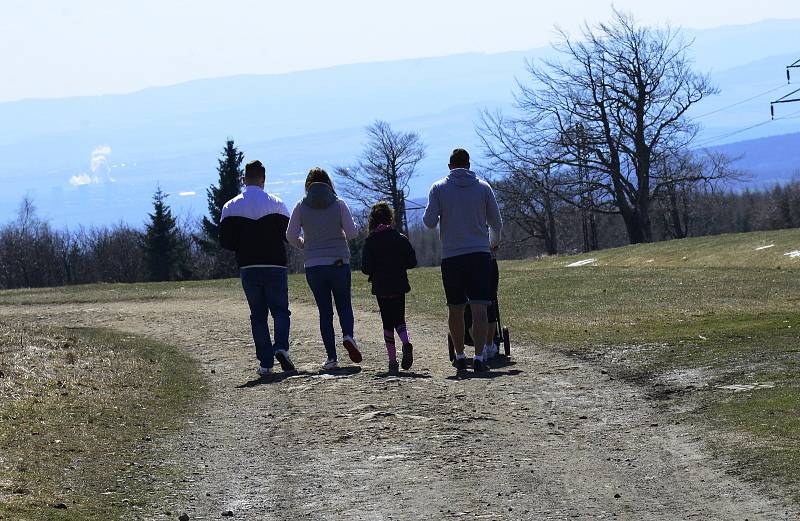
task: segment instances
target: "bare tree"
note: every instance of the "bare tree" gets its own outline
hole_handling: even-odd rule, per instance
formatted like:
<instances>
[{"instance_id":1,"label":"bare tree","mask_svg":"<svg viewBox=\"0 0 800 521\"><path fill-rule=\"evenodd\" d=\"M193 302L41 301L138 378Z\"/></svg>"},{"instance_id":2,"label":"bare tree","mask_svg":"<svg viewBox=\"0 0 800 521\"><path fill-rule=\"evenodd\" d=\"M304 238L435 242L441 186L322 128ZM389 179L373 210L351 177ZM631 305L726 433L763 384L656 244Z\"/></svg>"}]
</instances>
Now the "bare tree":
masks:
<instances>
[{"instance_id":1,"label":"bare tree","mask_svg":"<svg viewBox=\"0 0 800 521\"><path fill-rule=\"evenodd\" d=\"M591 207L591 212L617 212L623 217L630 243L649 242L653 239L650 212L653 196L663 189L662 183L673 184L682 180L675 177L663 180L653 175L654 167L664 155L687 148L699 129L685 114L691 106L717 91L706 76L694 72L688 54L691 42L682 41L674 29L641 26L630 16L614 9L612 21L593 27L585 26L581 41L572 40L564 31L555 47L561 58L544 62L541 66L528 63L531 84L519 83L515 102L520 115L505 122L490 114L484 114L484 126L514 137L505 142L513 146L520 143L527 149L534 147L548 151L538 159L558 167L560 191L580 206ZM686 180L694 179L694 173L687 173ZM530 157L524 149L519 155Z\"/></svg>"},{"instance_id":2,"label":"bare tree","mask_svg":"<svg viewBox=\"0 0 800 521\"><path fill-rule=\"evenodd\" d=\"M387 199L393 206L395 213L395 227L404 233L408 234L408 222L406 216L406 199L408 195L408 184L415 174L417 165L425 156L425 146L416 132L405 132L393 130L388 122L378 120L367 127L367 141L357 164L350 167L338 167L335 172L343 181L343 193L367 207L380 199Z\"/></svg>"},{"instance_id":3,"label":"bare tree","mask_svg":"<svg viewBox=\"0 0 800 521\"><path fill-rule=\"evenodd\" d=\"M494 173L496 178L493 183L504 217L525 231L528 237L540 240L548 254L557 254L558 246L555 212L558 201L555 191L557 182L550 164L542 156L543 150L525 141L519 132L514 132L514 121L506 121L500 113L493 116L484 113L483 126L478 129L489 164L487 168Z\"/></svg>"},{"instance_id":4,"label":"bare tree","mask_svg":"<svg viewBox=\"0 0 800 521\"><path fill-rule=\"evenodd\" d=\"M741 180L747 178L732 167L738 158L707 150L700 152L685 150L678 150L668 154L663 154L657 164L653 165L652 177L656 180L656 188L653 193L653 200L662 201L661 206L666 209L666 236L678 239L689 237L692 217L697 211L690 206L695 194L700 190L713 192L723 180Z\"/></svg>"}]
</instances>

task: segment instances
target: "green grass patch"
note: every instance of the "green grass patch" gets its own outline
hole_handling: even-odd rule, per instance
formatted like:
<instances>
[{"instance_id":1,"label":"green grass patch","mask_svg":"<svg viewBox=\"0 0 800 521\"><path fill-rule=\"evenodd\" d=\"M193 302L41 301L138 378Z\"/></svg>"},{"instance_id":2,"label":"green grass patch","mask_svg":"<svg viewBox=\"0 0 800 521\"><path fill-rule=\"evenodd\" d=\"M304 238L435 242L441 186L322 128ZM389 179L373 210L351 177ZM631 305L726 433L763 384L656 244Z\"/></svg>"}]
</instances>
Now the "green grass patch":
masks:
<instances>
[{"instance_id":1,"label":"green grass patch","mask_svg":"<svg viewBox=\"0 0 800 521\"><path fill-rule=\"evenodd\" d=\"M107 520L131 517L135 513L144 514L162 491L152 488L155 478L168 479L172 469L159 463L156 444L160 438L178 429L186 411L207 392L196 362L175 348L136 336L95 329L48 329L15 323L0 325L0 513L0 520ZM65 509L53 508L58 503L65 505Z\"/></svg>"},{"instance_id":2,"label":"green grass patch","mask_svg":"<svg viewBox=\"0 0 800 521\"><path fill-rule=\"evenodd\" d=\"M715 403L708 415L722 430L745 433L740 439L731 441L725 437L716 444L735 456L742 462L746 476L756 480L767 480L778 483L792 495L795 501L800 501L797 479L800 463L800 383L797 379L797 370L783 375L776 383L776 388L755 390L751 392L732 395Z\"/></svg>"},{"instance_id":3,"label":"green grass patch","mask_svg":"<svg viewBox=\"0 0 800 521\"><path fill-rule=\"evenodd\" d=\"M586 259L597 259L595 265L639 267L648 265L666 267L726 267L749 268L757 267L781 269L800 269L800 258L794 258L785 254L800 250L800 229L786 229L788 230L763 231L739 234L728 234L629 246L589 253L570 259L570 262Z\"/></svg>"},{"instance_id":4,"label":"green grass patch","mask_svg":"<svg viewBox=\"0 0 800 521\"><path fill-rule=\"evenodd\" d=\"M35 305L74 304L88 304L175 299L194 299L205 298L211 292L221 290L227 292L237 288L241 291L238 280L233 279L225 280L168 282L135 284L110 284L106 283L46 288L11 290L0 291L0 305L30 306Z\"/></svg>"}]
</instances>

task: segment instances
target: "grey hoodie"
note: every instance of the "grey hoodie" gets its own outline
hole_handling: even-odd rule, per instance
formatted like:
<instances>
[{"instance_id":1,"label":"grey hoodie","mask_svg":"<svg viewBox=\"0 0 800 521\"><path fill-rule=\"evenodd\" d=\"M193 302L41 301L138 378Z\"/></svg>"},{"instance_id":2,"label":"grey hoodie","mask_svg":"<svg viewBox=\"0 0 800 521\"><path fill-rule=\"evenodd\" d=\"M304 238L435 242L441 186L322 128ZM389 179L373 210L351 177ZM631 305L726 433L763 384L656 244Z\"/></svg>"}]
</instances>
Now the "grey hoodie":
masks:
<instances>
[{"instance_id":1,"label":"grey hoodie","mask_svg":"<svg viewBox=\"0 0 800 521\"><path fill-rule=\"evenodd\" d=\"M477 178L475 174L467 169L452 169L447 177L434 183L431 188L427 207L423 217L424 224L431 229L439 225L442 244L442 259L472 253L484 252L491 253L491 247L499 244L502 227L502 220L497 202L493 191L489 184Z\"/></svg>"},{"instance_id":2,"label":"grey hoodie","mask_svg":"<svg viewBox=\"0 0 800 521\"><path fill-rule=\"evenodd\" d=\"M287 239L290 244L305 251L305 267L333 264L338 261L349 263L350 253L347 239L353 238L358 232L347 206L326 183L311 183L305 197L294 208L286 232ZM301 228L303 236L301 239Z\"/></svg>"}]
</instances>

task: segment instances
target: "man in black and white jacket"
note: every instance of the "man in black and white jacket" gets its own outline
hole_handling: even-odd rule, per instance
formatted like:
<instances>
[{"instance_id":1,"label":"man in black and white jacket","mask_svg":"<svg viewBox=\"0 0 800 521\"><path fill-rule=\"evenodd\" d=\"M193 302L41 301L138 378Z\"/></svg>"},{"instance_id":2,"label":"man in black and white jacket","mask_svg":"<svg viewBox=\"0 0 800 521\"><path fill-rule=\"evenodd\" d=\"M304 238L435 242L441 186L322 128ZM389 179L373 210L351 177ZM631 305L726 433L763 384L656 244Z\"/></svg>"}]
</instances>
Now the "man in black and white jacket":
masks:
<instances>
[{"instance_id":1,"label":"man in black and white jacket","mask_svg":"<svg viewBox=\"0 0 800 521\"><path fill-rule=\"evenodd\" d=\"M258 374L264 376L272 373L275 357L279 362L283 371L295 371L294 366L289 356L290 312L288 302L288 284L286 231L289 220L289 213L285 205L279 198L264 191L265 169L261 162L256 160L248 163L245 168L245 191L224 204L220 228L220 242L223 247L235 252L243 287L251 312L250 318L253 337L259 362ZM274 342L270 335L268 316L271 312L273 319Z\"/></svg>"}]
</instances>

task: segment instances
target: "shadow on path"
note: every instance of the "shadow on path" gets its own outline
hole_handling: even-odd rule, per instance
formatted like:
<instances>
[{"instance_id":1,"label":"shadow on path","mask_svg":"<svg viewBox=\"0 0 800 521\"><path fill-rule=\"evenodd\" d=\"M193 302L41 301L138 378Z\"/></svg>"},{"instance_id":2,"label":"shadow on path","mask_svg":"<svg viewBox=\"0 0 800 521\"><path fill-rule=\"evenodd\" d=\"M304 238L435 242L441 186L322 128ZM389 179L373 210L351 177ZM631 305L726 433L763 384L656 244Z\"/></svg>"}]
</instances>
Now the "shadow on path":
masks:
<instances>
[{"instance_id":1,"label":"shadow on path","mask_svg":"<svg viewBox=\"0 0 800 521\"><path fill-rule=\"evenodd\" d=\"M453 380L482 379L491 379L503 377L522 375L523 370L518 370L500 371L492 370L487 372L477 374L473 371L468 371L458 374L456 374L446 377L447 380Z\"/></svg>"},{"instance_id":2,"label":"shadow on path","mask_svg":"<svg viewBox=\"0 0 800 521\"><path fill-rule=\"evenodd\" d=\"M375 379L399 378L400 379L429 379L433 377L428 373L419 373L411 371L401 371L396 374L391 374L387 372L380 372L375 375Z\"/></svg>"},{"instance_id":3,"label":"shadow on path","mask_svg":"<svg viewBox=\"0 0 800 521\"><path fill-rule=\"evenodd\" d=\"M276 373L269 375L260 376L243 384L236 386L237 389L242 389L255 387L261 385L278 383L292 377L305 376L312 374L304 371L296 372L298 371L290 371L288 372Z\"/></svg>"},{"instance_id":4,"label":"shadow on path","mask_svg":"<svg viewBox=\"0 0 800 521\"><path fill-rule=\"evenodd\" d=\"M278 383L291 378L345 378L359 374L363 369L359 366L350 366L328 371L323 370L319 371L307 371L303 370L299 371L276 373L259 377L240 385L236 386L237 389L243 389L257 387L257 386Z\"/></svg>"}]
</instances>

